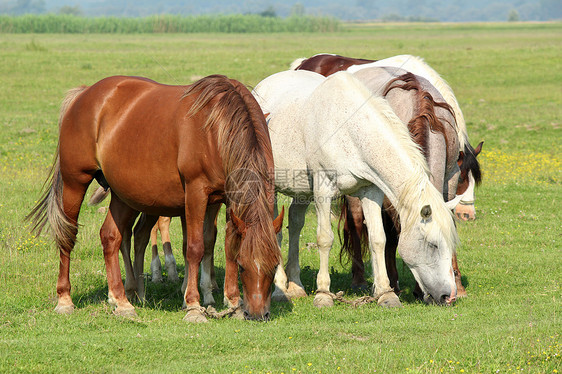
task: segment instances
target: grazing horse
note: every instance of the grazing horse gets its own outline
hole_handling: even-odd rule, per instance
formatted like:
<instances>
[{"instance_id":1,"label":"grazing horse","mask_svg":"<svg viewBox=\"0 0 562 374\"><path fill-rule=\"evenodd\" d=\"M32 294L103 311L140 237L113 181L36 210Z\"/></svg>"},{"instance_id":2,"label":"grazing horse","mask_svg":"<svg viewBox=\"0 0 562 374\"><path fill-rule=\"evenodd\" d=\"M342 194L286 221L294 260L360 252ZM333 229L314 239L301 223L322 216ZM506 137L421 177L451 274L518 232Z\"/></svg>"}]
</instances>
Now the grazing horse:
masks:
<instances>
[{"instance_id":1,"label":"grazing horse","mask_svg":"<svg viewBox=\"0 0 562 374\"><path fill-rule=\"evenodd\" d=\"M459 139L461 150L458 162L461 171L456 194L462 196L459 202L455 207L455 212L458 218L464 220L471 220L475 219L474 203L475 199L474 192L475 186L481 182L480 166L476 159L481 149L483 142L474 150L468 141L465 121L457 101L449 85L440 77L438 73L426 64L421 58L408 55L397 56L378 61L360 59L328 54L320 54L307 59L299 59L291 64L291 68L295 70L301 69L314 71L326 76L330 75L339 68L352 72L367 71L375 67L393 67L398 70L404 69L428 79L431 85L435 87L443 98L451 107L454 113L457 124L457 135ZM345 202L347 209L346 223L344 227L344 249L349 250L351 245L353 256L352 269L353 279L352 286L356 287L365 284L363 263L362 258L361 241L365 242L366 234L364 230L361 208L357 201L348 198ZM387 264L391 278L391 283L398 292L397 274L394 257L396 240L387 241ZM457 262L456 252L453 256L453 265L457 286L458 296L466 296L466 292L461 282L461 275ZM387 235L391 231L396 232L389 220L385 220ZM419 294L419 288L416 286L416 293ZM381 87L386 82L380 82Z\"/></svg>"},{"instance_id":2,"label":"grazing horse","mask_svg":"<svg viewBox=\"0 0 562 374\"><path fill-rule=\"evenodd\" d=\"M89 184L95 179L105 188L111 188L111 201L108 214L100 232L108 280L108 295L116 314L135 315L134 308L126 298L120 272L118 252L122 242L130 241L134 219L141 212L155 223L158 216L182 216L183 250L190 271L184 298L188 311L184 320L196 322L207 321L200 308L197 284L198 271L204 252L204 222L207 214L222 203L227 203L227 217L225 250L227 254L226 276L237 280L239 266L244 293L244 313L250 319L267 319L269 315L270 286L281 255L274 231L281 229L282 215L273 221L274 187L272 150L264 115L249 91L240 82L217 75L204 78L190 86L173 86L161 84L145 78L117 76L106 78L89 87L83 86L68 93L62 106L59 122L59 143L49 185L44 195L28 216L33 222L34 231L39 234L48 222L60 252L60 264L57 285L58 303L55 311L69 314L74 308L70 293L69 269L71 252L75 244L80 207ZM231 280L231 287L224 294L233 307L239 305L240 295L237 283Z\"/></svg>"},{"instance_id":3,"label":"grazing horse","mask_svg":"<svg viewBox=\"0 0 562 374\"><path fill-rule=\"evenodd\" d=\"M402 230L398 251L420 284L426 296L441 304L451 304L457 297L450 256L459 242L452 215L441 195L430 182L427 163L403 124L383 98L376 97L354 76L346 72L339 72L327 78L308 71L287 71L272 75L259 83L253 92L268 119L276 170L276 190L293 198L289 212L289 251L298 251L298 238L304 223L306 209L313 197L318 218L317 237L320 261L314 304L319 307L334 305L330 294L329 253L334 237L331 227L330 202L339 194L352 195L360 198L364 210L374 273L374 293L380 306L399 306L400 302L389 283L384 260L384 233L381 215L383 199L385 194L396 208L401 218ZM274 283L279 289L286 288L287 280L283 268L279 265Z\"/></svg>"},{"instance_id":4,"label":"grazing horse","mask_svg":"<svg viewBox=\"0 0 562 374\"><path fill-rule=\"evenodd\" d=\"M481 182L481 176L480 167L476 157L480 152L483 142L478 145L476 151L469 143L465 120L457 100L451 88L439 74L419 57L408 55L400 55L380 60L366 60L330 54L318 54L307 59L299 58L291 64L291 70L310 70L326 76L330 75L339 70L346 70L353 73L359 70L371 67L393 67L403 69L425 78L440 92L444 99L452 108L457 122L458 136L462 152L462 158L459 162L461 170L461 180L459 184L457 194L464 196L455 208L455 212L458 218L464 220L474 220L476 216L474 206L475 199L474 192L475 187Z\"/></svg>"},{"instance_id":5,"label":"grazing horse","mask_svg":"<svg viewBox=\"0 0 562 374\"><path fill-rule=\"evenodd\" d=\"M445 201L452 200L458 192L457 184L460 172L457 161L460 149L457 133L455 118L450 107L445 103L438 90L426 80L400 69L392 68L371 67L359 71L354 74L376 95L385 97L402 122L406 124L414 141L421 147L428 162L432 183L443 195ZM365 239L365 231L360 201L350 197L344 200L341 218L345 218L343 251L347 252L352 259L353 288L366 284L362 256L366 251L366 245L361 245L361 238ZM390 215L384 218L387 239L385 253L390 282L395 291L399 292L396 264L396 247L400 230L399 219L395 217L396 211L386 202L385 215ZM464 295L465 291L462 285L456 259L456 253L453 253L453 265L458 295Z\"/></svg>"}]
</instances>

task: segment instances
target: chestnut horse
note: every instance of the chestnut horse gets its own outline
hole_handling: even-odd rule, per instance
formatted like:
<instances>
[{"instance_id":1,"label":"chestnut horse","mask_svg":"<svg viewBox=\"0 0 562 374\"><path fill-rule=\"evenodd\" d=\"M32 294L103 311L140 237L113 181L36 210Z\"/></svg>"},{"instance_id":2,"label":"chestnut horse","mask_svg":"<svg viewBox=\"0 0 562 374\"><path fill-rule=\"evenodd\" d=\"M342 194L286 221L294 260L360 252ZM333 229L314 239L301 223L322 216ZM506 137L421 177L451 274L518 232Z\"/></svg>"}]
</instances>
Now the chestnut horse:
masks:
<instances>
[{"instance_id":1,"label":"chestnut horse","mask_svg":"<svg viewBox=\"0 0 562 374\"><path fill-rule=\"evenodd\" d=\"M267 319L269 315L270 288L281 254L275 237L282 224L282 214L273 221L274 173L272 149L265 119L260 108L248 90L240 83L223 76L215 75L204 78L190 86L173 86L161 84L145 78L117 76L106 78L89 87L84 86L70 91L63 102L59 123L59 143L50 183L44 195L27 217L33 221L33 229L38 235L48 222L60 252L59 276L57 283L58 304L55 310L60 313L71 313L74 307L70 294L69 268L71 252L75 244L80 207L89 184L95 179L105 188L111 188L112 196L108 214L100 232L107 272L109 301L116 307L115 314L134 315L134 308L126 298L120 272L118 252L122 242L130 241L132 224L140 211L155 220L160 216L181 216L184 240L183 251L189 267L189 277L184 297L188 312L184 320L198 322L207 321L200 308L197 280L200 263L204 253L204 222L208 211L212 211L223 202L227 204L227 217L225 250L227 254L225 295L232 307L240 304L237 269L240 265L244 297L245 317L253 319Z\"/></svg>"}]
</instances>

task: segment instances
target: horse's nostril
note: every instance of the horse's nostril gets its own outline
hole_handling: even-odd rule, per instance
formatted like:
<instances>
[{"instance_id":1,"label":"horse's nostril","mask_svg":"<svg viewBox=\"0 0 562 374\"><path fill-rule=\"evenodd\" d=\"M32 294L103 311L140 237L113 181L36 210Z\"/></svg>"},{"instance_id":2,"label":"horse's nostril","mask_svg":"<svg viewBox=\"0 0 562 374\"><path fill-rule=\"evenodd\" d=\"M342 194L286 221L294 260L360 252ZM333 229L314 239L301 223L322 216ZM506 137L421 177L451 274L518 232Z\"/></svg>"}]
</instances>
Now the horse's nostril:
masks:
<instances>
[{"instance_id":1,"label":"horse's nostril","mask_svg":"<svg viewBox=\"0 0 562 374\"><path fill-rule=\"evenodd\" d=\"M456 301L456 297L455 296L451 297L449 294L445 294L441 296L439 300L439 304L444 305L450 305Z\"/></svg>"},{"instance_id":2,"label":"horse's nostril","mask_svg":"<svg viewBox=\"0 0 562 374\"><path fill-rule=\"evenodd\" d=\"M270 313L269 311L265 313L263 317L264 321L269 321L270 319Z\"/></svg>"},{"instance_id":3,"label":"horse's nostril","mask_svg":"<svg viewBox=\"0 0 562 374\"><path fill-rule=\"evenodd\" d=\"M251 319L250 314L249 312L245 310L243 313L243 315L246 320L250 320Z\"/></svg>"}]
</instances>

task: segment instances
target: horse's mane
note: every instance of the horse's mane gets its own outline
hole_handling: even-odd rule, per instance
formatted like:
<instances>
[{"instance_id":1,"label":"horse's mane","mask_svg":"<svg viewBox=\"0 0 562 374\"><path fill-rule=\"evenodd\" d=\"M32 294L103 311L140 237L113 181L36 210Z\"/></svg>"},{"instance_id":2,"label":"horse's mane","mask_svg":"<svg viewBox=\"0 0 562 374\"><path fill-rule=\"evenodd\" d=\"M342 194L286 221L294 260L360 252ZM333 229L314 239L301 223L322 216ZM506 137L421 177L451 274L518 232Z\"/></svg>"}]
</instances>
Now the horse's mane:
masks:
<instances>
[{"instance_id":1,"label":"horse's mane","mask_svg":"<svg viewBox=\"0 0 562 374\"><path fill-rule=\"evenodd\" d=\"M461 148L468 144L469 140L466 127L466 123L460 107L451 87L449 85L443 78L420 57L414 56L408 56L410 60L411 60L418 64L423 66L432 83L442 95L445 100L452 108L458 128L459 141Z\"/></svg>"},{"instance_id":2,"label":"horse's mane","mask_svg":"<svg viewBox=\"0 0 562 374\"><path fill-rule=\"evenodd\" d=\"M213 107L205 125L206 129L215 128L217 133L217 141L226 177L225 190L230 210L246 224L247 229L245 240L241 241L239 235L234 235L230 238L234 258L240 255L251 256L259 267L272 275L280 259L280 253L272 223L272 214L274 183L273 155L267 126L261 109L249 91L240 83L220 75L213 75L202 79L188 88L183 97L196 93L199 94L188 115L193 115L210 103L215 100Z\"/></svg>"},{"instance_id":3,"label":"horse's mane","mask_svg":"<svg viewBox=\"0 0 562 374\"><path fill-rule=\"evenodd\" d=\"M475 154L474 148L467 142L464 147L464 156L463 161L460 167L462 171L466 170L471 172L477 186L481 183L482 177L480 165Z\"/></svg>"},{"instance_id":4,"label":"horse's mane","mask_svg":"<svg viewBox=\"0 0 562 374\"><path fill-rule=\"evenodd\" d=\"M403 184L396 208L399 214L402 225L402 230L413 225L421 219L420 213L423 206L429 204L432 210L432 216L425 226L424 237L429 240L437 241L437 236L442 234L450 250L454 250L459 241L453 218L452 212L446 207L442 196L429 180L429 169L426 161L418 145L414 143L409 132L384 98L372 96L370 91L355 77L356 86L363 92L365 100L369 100L377 111L382 115L393 132L401 147L412 162L414 171Z\"/></svg>"},{"instance_id":5,"label":"horse's mane","mask_svg":"<svg viewBox=\"0 0 562 374\"><path fill-rule=\"evenodd\" d=\"M441 133L444 137L446 146L448 146L448 141L443 122L444 118L438 118L435 112L435 107L439 107L448 111L454 116L451 106L446 103L436 102L428 91L424 90L415 75L411 73L407 73L393 79L388 83L383 91L383 96L385 96L393 89L398 88L406 91L413 90L417 92L415 98L417 105L417 111L415 115L409 122L407 126L413 139L416 144L420 145L427 160L427 148L428 131Z\"/></svg>"}]
</instances>

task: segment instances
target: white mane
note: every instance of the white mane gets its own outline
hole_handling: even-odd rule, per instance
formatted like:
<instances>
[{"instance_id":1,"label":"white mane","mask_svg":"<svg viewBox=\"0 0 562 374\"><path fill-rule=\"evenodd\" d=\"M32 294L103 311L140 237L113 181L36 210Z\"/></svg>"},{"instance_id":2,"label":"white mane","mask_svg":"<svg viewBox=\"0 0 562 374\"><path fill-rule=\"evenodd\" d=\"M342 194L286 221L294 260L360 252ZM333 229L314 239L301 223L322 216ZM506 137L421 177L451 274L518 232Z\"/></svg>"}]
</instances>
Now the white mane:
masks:
<instances>
[{"instance_id":1,"label":"white mane","mask_svg":"<svg viewBox=\"0 0 562 374\"><path fill-rule=\"evenodd\" d=\"M399 142L400 146L406 153L414 166L414 171L404 184L401 194L398 198L398 206L395 207L399 214L403 227L413 227L421 218L420 214L423 206L430 205L432 212L431 218L423 227L425 228L424 237L434 242L439 242L436 236L442 234L448 246L452 251L457 245L459 240L455 226L452 213L446 206L440 193L431 183L429 177L429 168L419 146L413 141L407 128L396 115L388 103L384 98L373 96L370 90L353 75L343 72L339 72L328 78L341 76L342 79L345 73L348 82L344 82L349 87L352 83L355 90L363 95L366 101L368 100L375 110L383 116Z\"/></svg>"},{"instance_id":2,"label":"white mane","mask_svg":"<svg viewBox=\"0 0 562 374\"><path fill-rule=\"evenodd\" d=\"M290 65L290 70L296 70L299 65L300 67L300 65L303 61L307 59L308 58L296 58Z\"/></svg>"}]
</instances>

